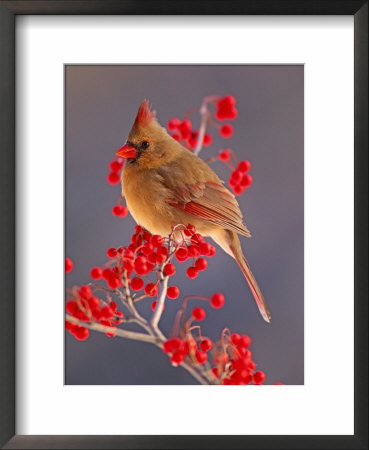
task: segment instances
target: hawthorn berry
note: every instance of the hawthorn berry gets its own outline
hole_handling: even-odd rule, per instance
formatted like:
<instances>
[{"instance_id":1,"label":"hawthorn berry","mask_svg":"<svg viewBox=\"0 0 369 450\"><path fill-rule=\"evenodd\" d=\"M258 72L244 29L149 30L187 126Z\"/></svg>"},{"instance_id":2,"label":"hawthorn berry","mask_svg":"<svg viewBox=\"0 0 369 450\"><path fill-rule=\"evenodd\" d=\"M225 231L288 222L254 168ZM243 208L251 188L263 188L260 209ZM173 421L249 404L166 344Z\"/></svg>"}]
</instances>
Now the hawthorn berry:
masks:
<instances>
[{"instance_id":1,"label":"hawthorn berry","mask_svg":"<svg viewBox=\"0 0 369 450\"><path fill-rule=\"evenodd\" d=\"M174 352L170 358L171 361L173 365L180 365L184 360L185 356L183 352L179 350L178 350Z\"/></svg>"},{"instance_id":2,"label":"hawthorn berry","mask_svg":"<svg viewBox=\"0 0 369 450\"><path fill-rule=\"evenodd\" d=\"M201 258L196 259L195 264L195 268L199 271L203 271L207 269L208 263L205 258L199 257Z\"/></svg>"},{"instance_id":3,"label":"hawthorn berry","mask_svg":"<svg viewBox=\"0 0 369 450\"><path fill-rule=\"evenodd\" d=\"M167 126L168 130L172 131L178 128L181 123L181 121L177 118L173 118L168 121Z\"/></svg>"},{"instance_id":4,"label":"hawthorn berry","mask_svg":"<svg viewBox=\"0 0 369 450\"><path fill-rule=\"evenodd\" d=\"M65 258L65 271L66 273L70 273L73 269L74 264L72 260L69 258Z\"/></svg>"},{"instance_id":5,"label":"hawthorn berry","mask_svg":"<svg viewBox=\"0 0 369 450\"><path fill-rule=\"evenodd\" d=\"M206 313L204 309L200 307L196 307L192 310L191 314L192 318L197 321L202 321L205 319L206 315Z\"/></svg>"},{"instance_id":6,"label":"hawthorn berry","mask_svg":"<svg viewBox=\"0 0 369 450\"><path fill-rule=\"evenodd\" d=\"M123 163L116 160L114 160L110 162L109 167L112 173L113 172L118 172L122 169L123 165Z\"/></svg>"},{"instance_id":7,"label":"hawthorn berry","mask_svg":"<svg viewBox=\"0 0 369 450\"><path fill-rule=\"evenodd\" d=\"M100 267L95 267L91 269L90 274L91 278L95 280L98 280L102 278L103 271L102 270Z\"/></svg>"},{"instance_id":8,"label":"hawthorn berry","mask_svg":"<svg viewBox=\"0 0 369 450\"><path fill-rule=\"evenodd\" d=\"M190 266L192 267L187 268L186 273L188 277L188 278L193 279L197 278L198 274L198 270L194 267Z\"/></svg>"},{"instance_id":9,"label":"hawthorn berry","mask_svg":"<svg viewBox=\"0 0 369 450\"><path fill-rule=\"evenodd\" d=\"M249 171L251 167L251 163L247 160L241 160L237 168L240 171L244 173L248 172Z\"/></svg>"},{"instance_id":10,"label":"hawthorn berry","mask_svg":"<svg viewBox=\"0 0 369 450\"><path fill-rule=\"evenodd\" d=\"M208 357L207 353L204 351L197 350L195 353L195 357L197 361L199 364L203 364L207 361Z\"/></svg>"},{"instance_id":11,"label":"hawthorn berry","mask_svg":"<svg viewBox=\"0 0 369 450\"><path fill-rule=\"evenodd\" d=\"M82 285L78 291L78 295L82 298L88 300L92 295L92 291L90 287L86 285Z\"/></svg>"},{"instance_id":12,"label":"hawthorn berry","mask_svg":"<svg viewBox=\"0 0 369 450\"><path fill-rule=\"evenodd\" d=\"M226 162L230 161L231 157L231 150L229 149L223 149L218 155L218 159L221 161Z\"/></svg>"},{"instance_id":13,"label":"hawthorn berry","mask_svg":"<svg viewBox=\"0 0 369 450\"><path fill-rule=\"evenodd\" d=\"M205 351L205 352L210 350L212 347L212 342L209 338L205 338L200 342L200 346L201 350Z\"/></svg>"},{"instance_id":14,"label":"hawthorn berry","mask_svg":"<svg viewBox=\"0 0 369 450\"><path fill-rule=\"evenodd\" d=\"M112 172L108 174L107 179L108 184L113 185L115 185L119 183L120 181L120 175L116 172Z\"/></svg>"},{"instance_id":15,"label":"hawthorn berry","mask_svg":"<svg viewBox=\"0 0 369 450\"><path fill-rule=\"evenodd\" d=\"M162 236L158 235L154 235L152 236L151 237L151 241L150 239L151 244L155 247L161 247L164 243L164 238Z\"/></svg>"},{"instance_id":16,"label":"hawthorn berry","mask_svg":"<svg viewBox=\"0 0 369 450\"><path fill-rule=\"evenodd\" d=\"M256 371L253 375L253 379L255 384L261 384L265 380L266 376L264 372L262 371Z\"/></svg>"},{"instance_id":17,"label":"hawthorn berry","mask_svg":"<svg viewBox=\"0 0 369 450\"><path fill-rule=\"evenodd\" d=\"M246 188L250 187L253 181L253 180L252 176L248 174L244 174L240 182L241 186L245 187Z\"/></svg>"},{"instance_id":18,"label":"hawthorn berry","mask_svg":"<svg viewBox=\"0 0 369 450\"><path fill-rule=\"evenodd\" d=\"M219 132L220 136L224 138L230 138L233 134L233 128L231 124L225 124L220 127Z\"/></svg>"},{"instance_id":19,"label":"hawthorn berry","mask_svg":"<svg viewBox=\"0 0 369 450\"><path fill-rule=\"evenodd\" d=\"M133 290L138 291L142 289L144 285L144 281L140 278L138 277L134 277L131 282L130 286Z\"/></svg>"},{"instance_id":20,"label":"hawthorn berry","mask_svg":"<svg viewBox=\"0 0 369 450\"><path fill-rule=\"evenodd\" d=\"M179 297L180 293L180 291L178 287L176 286L169 286L167 290L167 294L168 298L173 299L175 299Z\"/></svg>"},{"instance_id":21,"label":"hawthorn berry","mask_svg":"<svg viewBox=\"0 0 369 450\"><path fill-rule=\"evenodd\" d=\"M158 288L156 284L152 283L148 283L145 287L144 292L151 297L152 297L156 296L158 292Z\"/></svg>"},{"instance_id":22,"label":"hawthorn berry","mask_svg":"<svg viewBox=\"0 0 369 450\"><path fill-rule=\"evenodd\" d=\"M74 333L74 337L75 336L77 340L83 341L87 339L89 336L89 330L85 327L79 327L79 326L75 329Z\"/></svg>"},{"instance_id":23,"label":"hawthorn berry","mask_svg":"<svg viewBox=\"0 0 369 450\"><path fill-rule=\"evenodd\" d=\"M175 274L176 273L176 269L174 264L171 263L167 263L163 269L164 275L169 276L171 276Z\"/></svg>"},{"instance_id":24,"label":"hawthorn berry","mask_svg":"<svg viewBox=\"0 0 369 450\"><path fill-rule=\"evenodd\" d=\"M126 217L128 214L128 208L125 206L121 205L117 205L113 207L112 212L114 216L121 217Z\"/></svg>"},{"instance_id":25,"label":"hawthorn berry","mask_svg":"<svg viewBox=\"0 0 369 450\"><path fill-rule=\"evenodd\" d=\"M209 134L205 134L203 140L203 146L206 147L211 145L213 140L212 136Z\"/></svg>"},{"instance_id":26,"label":"hawthorn berry","mask_svg":"<svg viewBox=\"0 0 369 450\"><path fill-rule=\"evenodd\" d=\"M109 248L106 252L106 253L109 258L113 258L116 257L117 253L117 250L114 248Z\"/></svg>"},{"instance_id":27,"label":"hawthorn berry","mask_svg":"<svg viewBox=\"0 0 369 450\"><path fill-rule=\"evenodd\" d=\"M182 344L182 340L180 338L174 337L176 338L171 338L164 342L162 348L165 353L171 353L176 350L180 348Z\"/></svg>"}]
</instances>

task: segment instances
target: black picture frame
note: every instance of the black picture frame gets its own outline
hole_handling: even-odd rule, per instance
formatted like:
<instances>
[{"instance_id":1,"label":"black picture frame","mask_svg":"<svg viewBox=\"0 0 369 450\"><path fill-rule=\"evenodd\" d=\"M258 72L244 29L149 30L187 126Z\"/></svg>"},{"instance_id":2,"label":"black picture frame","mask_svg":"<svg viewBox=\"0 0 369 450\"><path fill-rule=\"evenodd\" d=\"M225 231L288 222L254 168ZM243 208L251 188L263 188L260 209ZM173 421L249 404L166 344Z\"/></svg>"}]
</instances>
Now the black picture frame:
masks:
<instances>
[{"instance_id":1,"label":"black picture frame","mask_svg":"<svg viewBox=\"0 0 369 450\"><path fill-rule=\"evenodd\" d=\"M184 1L162 0L51 0L33 1L10 0L0 2L0 246L1 250L0 267L0 355L0 445L7 449L44 449L59 448L92 449L96 448L123 449L196 449L244 449L368 449L368 231L368 1L362 0L230 0L226 1L208 0L188 0ZM355 300L355 387L354 391L355 409L355 430L353 436L139 436L15 436L15 296L16 290L15 267L15 161L15 17L21 14L80 14L93 15L116 14L129 15L136 14L165 15L174 14L199 15L255 15L354 15L355 103L354 157L355 171L355 227L354 288Z\"/></svg>"}]
</instances>

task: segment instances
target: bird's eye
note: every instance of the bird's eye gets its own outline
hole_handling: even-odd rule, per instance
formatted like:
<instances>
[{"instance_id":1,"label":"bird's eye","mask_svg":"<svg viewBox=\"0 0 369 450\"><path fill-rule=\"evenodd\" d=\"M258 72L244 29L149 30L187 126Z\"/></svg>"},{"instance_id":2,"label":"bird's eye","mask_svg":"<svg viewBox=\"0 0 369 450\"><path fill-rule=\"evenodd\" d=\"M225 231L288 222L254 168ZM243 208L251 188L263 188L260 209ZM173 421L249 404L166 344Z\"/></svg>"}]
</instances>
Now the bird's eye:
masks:
<instances>
[{"instance_id":1,"label":"bird's eye","mask_svg":"<svg viewBox=\"0 0 369 450\"><path fill-rule=\"evenodd\" d=\"M147 149L149 146L151 144L147 141L143 141L140 146L142 149Z\"/></svg>"}]
</instances>

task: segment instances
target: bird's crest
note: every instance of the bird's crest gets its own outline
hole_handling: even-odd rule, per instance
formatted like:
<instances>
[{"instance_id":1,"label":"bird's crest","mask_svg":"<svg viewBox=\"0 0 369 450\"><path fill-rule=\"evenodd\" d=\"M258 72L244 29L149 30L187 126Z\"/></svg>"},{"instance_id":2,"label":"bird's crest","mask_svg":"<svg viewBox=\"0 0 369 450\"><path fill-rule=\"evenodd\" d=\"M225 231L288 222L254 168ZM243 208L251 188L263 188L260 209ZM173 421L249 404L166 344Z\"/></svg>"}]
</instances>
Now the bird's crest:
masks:
<instances>
[{"instance_id":1,"label":"bird's crest","mask_svg":"<svg viewBox=\"0 0 369 450\"><path fill-rule=\"evenodd\" d=\"M155 117L156 114L154 110L153 112L151 106L147 100L144 100L141 104L138 111L134 124L134 125L139 126L145 126L149 124Z\"/></svg>"}]
</instances>

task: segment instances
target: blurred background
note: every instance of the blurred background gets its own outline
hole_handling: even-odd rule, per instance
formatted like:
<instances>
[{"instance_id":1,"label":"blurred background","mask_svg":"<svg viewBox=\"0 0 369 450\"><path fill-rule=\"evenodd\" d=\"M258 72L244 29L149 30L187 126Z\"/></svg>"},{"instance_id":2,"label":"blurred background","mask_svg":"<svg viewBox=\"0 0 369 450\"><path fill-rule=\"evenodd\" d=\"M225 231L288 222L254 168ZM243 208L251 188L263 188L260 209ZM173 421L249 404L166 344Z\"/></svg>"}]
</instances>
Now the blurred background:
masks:
<instances>
[{"instance_id":1,"label":"blurred background","mask_svg":"<svg viewBox=\"0 0 369 450\"><path fill-rule=\"evenodd\" d=\"M251 350L259 369L267 373L266 383L304 384L304 85L304 70L302 65L167 66L135 65L90 66L68 65L66 69L65 137L66 149L66 253L75 263L73 272L66 275L66 288L90 282L89 271L93 266L102 265L106 260L106 248L128 245L135 223L131 217L117 218L110 212L120 196L120 186L109 186L106 182L109 163L125 141L141 101L146 97L152 103L160 123L164 126L171 117L182 118L188 110L199 107L204 96L233 94L237 99L238 117L234 122L234 136L230 139L221 139L214 128L209 130L214 139L211 146L203 149L199 156L205 159L224 148L232 148L240 159L250 159L253 184L238 200L252 238L241 238L243 249L266 300L272 315L272 324L265 323L259 313L247 284L235 262L217 247L217 255L209 260L209 268L193 281L187 278L184 271L191 263L178 265L174 280L184 295L195 294L208 296L221 291L226 297L226 304L220 311L207 307L207 318L203 323L203 334L217 341L223 328L228 327L231 331L250 335L253 340ZM149 344L116 338L112 339L92 331L88 340L80 343L67 332L65 340L65 383L78 385L105 384L199 384L184 369L172 367L167 356ZM169 332L180 302L168 300L160 325L165 334ZM230 172L222 162L216 162L211 166L223 180L228 180ZM140 306L140 312L151 312L149 300ZM200 123L195 113L190 119L196 127Z\"/></svg>"}]
</instances>

